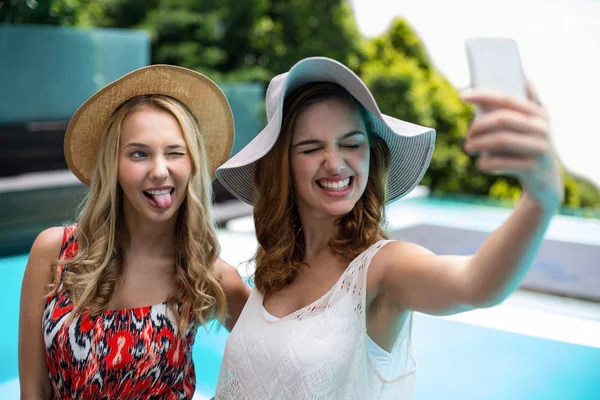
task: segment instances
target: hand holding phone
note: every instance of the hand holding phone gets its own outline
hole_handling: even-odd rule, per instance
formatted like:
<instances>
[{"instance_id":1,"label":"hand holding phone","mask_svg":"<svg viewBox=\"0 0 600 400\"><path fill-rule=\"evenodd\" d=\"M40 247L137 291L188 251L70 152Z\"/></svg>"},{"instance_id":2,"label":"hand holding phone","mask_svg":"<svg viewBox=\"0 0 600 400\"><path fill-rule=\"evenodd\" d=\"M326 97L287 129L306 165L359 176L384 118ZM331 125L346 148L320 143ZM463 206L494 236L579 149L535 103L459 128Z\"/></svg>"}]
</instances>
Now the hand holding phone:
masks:
<instances>
[{"instance_id":1,"label":"hand holding phone","mask_svg":"<svg viewBox=\"0 0 600 400\"><path fill-rule=\"evenodd\" d=\"M517 46L513 40L505 38L477 38L467 40L466 46L473 89L482 89L462 94L463 100L470 102L480 110L480 114L472 123L467 131L464 148L467 153L478 156L477 165L481 171L491 173L501 173L516 177L529 197L546 209L553 210L560 202L564 192L559 165L553 151L549 133L550 126L547 113L533 95L529 97Z\"/></svg>"},{"instance_id":2,"label":"hand holding phone","mask_svg":"<svg viewBox=\"0 0 600 400\"><path fill-rule=\"evenodd\" d=\"M527 95L526 82L517 45L515 41L509 38L470 38L465 43L472 88L488 89L508 95L523 100L527 100ZM483 112L487 110L477 110Z\"/></svg>"}]
</instances>

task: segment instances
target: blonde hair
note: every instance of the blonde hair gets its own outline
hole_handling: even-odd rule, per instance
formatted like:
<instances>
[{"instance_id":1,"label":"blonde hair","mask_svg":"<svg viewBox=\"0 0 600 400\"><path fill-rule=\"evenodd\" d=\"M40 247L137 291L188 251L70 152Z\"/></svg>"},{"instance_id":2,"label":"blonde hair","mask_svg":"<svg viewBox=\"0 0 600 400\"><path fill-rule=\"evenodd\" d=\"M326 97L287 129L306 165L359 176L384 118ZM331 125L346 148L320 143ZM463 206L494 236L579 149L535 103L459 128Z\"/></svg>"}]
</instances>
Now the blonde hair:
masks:
<instances>
[{"instance_id":1,"label":"blonde hair","mask_svg":"<svg viewBox=\"0 0 600 400\"><path fill-rule=\"evenodd\" d=\"M385 216L385 204L387 193L387 182L390 160L389 148L383 139L374 132L371 126L368 111L341 86L331 83L312 83L300 87L285 98L281 132L274 146L269 153L257 162L255 173L255 180L257 199L254 211L255 229L259 247L255 256L256 268L254 276L255 287L266 297L293 282L303 261L305 248L304 232L301 228L296 207L290 167L290 151L295 121L299 114L312 104L332 98L340 99L354 106L361 116L365 124L370 147L369 175L365 191L354 207L352 211L338 219L336 233L328 242L328 247L341 259L349 262L380 238L388 238L384 232Z\"/></svg>"},{"instance_id":2,"label":"blonde hair","mask_svg":"<svg viewBox=\"0 0 600 400\"><path fill-rule=\"evenodd\" d=\"M63 264L62 283L75 304L70 320L87 309L93 314L98 314L107 309L122 271L122 250L119 236L123 228L123 193L118 182L118 156L122 125L127 117L141 108L151 107L168 112L178 120L192 161L192 173L185 198L178 212L176 227L175 277L178 290L167 299L168 306L176 318L180 334L184 335L192 322L204 324L213 319L217 319L223 324L226 312L226 300L215 265L220 249L216 236L211 210L212 189L204 142L200 133L198 122L185 105L170 97L162 95L146 95L133 98L122 104L113 114L107 125L101 145L96 169L92 178L89 193L82 206L77 225L78 252L74 258L55 262L55 272L59 264ZM54 282L50 287L49 297L56 293L62 277L55 273Z\"/></svg>"}]
</instances>

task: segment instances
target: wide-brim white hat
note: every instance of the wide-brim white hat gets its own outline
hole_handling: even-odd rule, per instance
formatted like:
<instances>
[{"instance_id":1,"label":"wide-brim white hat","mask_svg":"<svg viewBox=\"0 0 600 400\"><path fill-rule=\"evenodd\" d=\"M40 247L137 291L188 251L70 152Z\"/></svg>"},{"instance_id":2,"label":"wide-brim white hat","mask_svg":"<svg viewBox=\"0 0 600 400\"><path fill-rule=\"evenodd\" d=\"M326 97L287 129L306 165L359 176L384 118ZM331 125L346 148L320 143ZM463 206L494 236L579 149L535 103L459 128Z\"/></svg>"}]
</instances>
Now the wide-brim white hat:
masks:
<instances>
[{"instance_id":1,"label":"wide-brim white hat","mask_svg":"<svg viewBox=\"0 0 600 400\"><path fill-rule=\"evenodd\" d=\"M330 82L342 86L360 103L367 109L372 128L388 145L391 157L388 185L388 203L405 196L420 182L429 165L435 144L435 129L420 126L385 115L381 113L371 92L358 76L346 66L332 59L321 57L312 57L301 60L287 72L279 75L272 79L268 87L266 95L267 126L249 143L235 155L217 169L216 176L223 186L239 199L251 205L256 203L256 191L254 183L254 174L256 162L268 153L277 141L282 126L283 104L286 94L307 83Z\"/></svg>"}]
</instances>

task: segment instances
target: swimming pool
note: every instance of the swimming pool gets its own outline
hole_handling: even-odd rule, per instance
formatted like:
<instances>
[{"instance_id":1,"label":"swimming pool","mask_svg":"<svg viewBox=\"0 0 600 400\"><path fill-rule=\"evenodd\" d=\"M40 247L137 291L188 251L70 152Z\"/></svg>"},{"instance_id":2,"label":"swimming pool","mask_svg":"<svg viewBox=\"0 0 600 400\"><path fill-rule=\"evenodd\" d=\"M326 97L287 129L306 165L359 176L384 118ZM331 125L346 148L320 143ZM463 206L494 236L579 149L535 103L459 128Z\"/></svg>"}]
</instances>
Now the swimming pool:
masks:
<instances>
[{"instance_id":1,"label":"swimming pool","mask_svg":"<svg viewBox=\"0 0 600 400\"><path fill-rule=\"evenodd\" d=\"M416 314L413 341L419 366L415 400L445 399L536 400L596 400L600 398L600 304L519 291L500 306L442 318ZM389 207L390 228L397 231L422 224L433 224L443 227L457 227L484 232L489 232L506 218L509 211L482 206L454 204L419 198L408 198ZM1 289L0 302L3 306L2 327L0 331L0 399L18 399L17 339L20 285L28 255L0 258ZM207 333L199 329L193 354L197 375L197 398L208 398L213 394L227 334L224 329ZM256 245L250 218L240 218L229 223L219 234L223 250L222 257L234 266L243 263L252 255ZM557 241L600 246L600 222L560 216L552 224L546 237ZM244 275L250 272L252 267L242 264L239 271ZM585 278L593 281L597 276Z\"/></svg>"}]
</instances>

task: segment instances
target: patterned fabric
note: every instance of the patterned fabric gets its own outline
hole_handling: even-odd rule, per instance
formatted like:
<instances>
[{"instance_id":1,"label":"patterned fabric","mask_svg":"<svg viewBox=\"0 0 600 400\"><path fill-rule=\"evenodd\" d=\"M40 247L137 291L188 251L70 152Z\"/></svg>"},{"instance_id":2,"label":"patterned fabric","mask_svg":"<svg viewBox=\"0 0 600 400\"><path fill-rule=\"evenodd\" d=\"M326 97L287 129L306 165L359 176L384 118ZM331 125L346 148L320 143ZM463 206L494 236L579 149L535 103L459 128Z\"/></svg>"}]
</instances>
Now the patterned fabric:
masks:
<instances>
[{"instance_id":1,"label":"patterned fabric","mask_svg":"<svg viewBox=\"0 0 600 400\"><path fill-rule=\"evenodd\" d=\"M46 352L46 361L55 399L120 399L191 399L195 389L195 372L192 357L192 351L196 330L195 323L191 326L183 339L179 338L174 316L165 303L144 307L106 311L92 317L87 311L76 317L70 325L64 324L74 305L61 284L57 294L47 299L42 323ZM77 254L76 226L67 226L65 231L59 259L66 260ZM59 266L57 273L62 276L63 268Z\"/></svg>"},{"instance_id":2,"label":"patterned fabric","mask_svg":"<svg viewBox=\"0 0 600 400\"><path fill-rule=\"evenodd\" d=\"M265 318L262 295L255 289L251 294L227 341L218 382L215 399L222 400L310 399L363 400L367 399L406 400L412 398L415 379L416 363L412 352L411 339L412 312L408 315L392 349L388 365L382 370L375 364L368 353L366 314L366 278L369 265L376 252L389 241L382 240L374 244L354 259L333 287L323 296L311 304L275 321Z\"/></svg>"}]
</instances>

